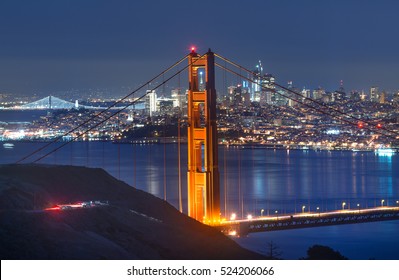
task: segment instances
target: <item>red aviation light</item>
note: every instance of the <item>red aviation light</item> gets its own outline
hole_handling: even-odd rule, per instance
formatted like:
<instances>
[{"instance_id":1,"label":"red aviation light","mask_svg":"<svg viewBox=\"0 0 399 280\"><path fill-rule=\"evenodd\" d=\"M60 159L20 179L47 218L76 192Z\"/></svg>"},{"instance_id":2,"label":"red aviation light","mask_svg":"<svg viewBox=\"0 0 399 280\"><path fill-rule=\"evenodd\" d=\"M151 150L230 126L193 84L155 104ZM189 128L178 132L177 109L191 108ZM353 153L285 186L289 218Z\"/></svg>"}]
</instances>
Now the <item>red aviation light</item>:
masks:
<instances>
[{"instance_id":1,"label":"red aviation light","mask_svg":"<svg viewBox=\"0 0 399 280\"><path fill-rule=\"evenodd\" d=\"M360 128L360 129L364 127L364 124L361 122L358 123L358 128Z\"/></svg>"},{"instance_id":2,"label":"red aviation light","mask_svg":"<svg viewBox=\"0 0 399 280\"><path fill-rule=\"evenodd\" d=\"M193 46L190 48L192 53L195 53L196 52L196 48L197 47Z\"/></svg>"},{"instance_id":3,"label":"red aviation light","mask_svg":"<svg viewBox=\"0 0 399 280\"><path fill-rule=\"evenodd\" d=\"M382 124L380 123L379 123L375 126L378 128L382 128Z\"/></svg>"}]
</instances>

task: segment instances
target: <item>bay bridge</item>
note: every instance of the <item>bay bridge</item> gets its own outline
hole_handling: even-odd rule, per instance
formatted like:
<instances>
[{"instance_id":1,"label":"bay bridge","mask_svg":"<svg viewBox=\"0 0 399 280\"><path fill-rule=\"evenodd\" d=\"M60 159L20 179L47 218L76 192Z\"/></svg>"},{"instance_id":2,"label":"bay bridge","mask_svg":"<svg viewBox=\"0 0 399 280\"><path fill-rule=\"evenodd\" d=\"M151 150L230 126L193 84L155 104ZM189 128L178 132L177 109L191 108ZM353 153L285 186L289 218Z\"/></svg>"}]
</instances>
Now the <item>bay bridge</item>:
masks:
<instances>
[{"instance_id":1,"label":"bay bridge","mask_svg":"<svg viewBox=\"0 0 399 280\"><path fill-rule=\"evenodd\" d=\"M262 87L266 87L262 82L256 79L256 73L220 55L214 53L210 50L201 56L193 48L190 53L129 94L117 101L94 116L78 125L64 134L22 158L17 163L30 162L39 162L102 124L115 115L141 101L149 93L164 85L184 71L188 71L187 140L187 214L194 219L216 227L227 234L235 232L244 235L252 232L320 226L325 225L355 223L399 219L399 207L388 206L381 203L381 207L376 207L368 209L348 210L324 212L319 210L314 213L275 213L264 218L262 212L260 217L250 217L238 219L234 217L227 217L226 210L222 217L221 202L221 194L217 132L216 95L215 67ZM356 127L358 123L369 124L368 129L373 129L374 124L369 121L348 114L339 109L326 105L321 102L302 95L286 87L273 83L289 94L285 97L305 105L311 109L345 123ZM150 87L153 81L162 77L163 81L157 85L147 89L147 93L124 105L120 105L140 90ZM79 129L84 130L67 141L63 142L54 148L54 143L58 142L61 138L77 131ZM396 139L397 133L387 128L381 128L378 133ZM179 200L179 210L183 213L182 185L179 180L178 190ZM164 76L187 59L188 64L168 77ZM180 178L181 173L184 169L179 161L178 169ZM267 88L280 95L274 88ZM180 160L180 140L178 151ZM111 114L104 114L113 109ZM217 58L223 62L216 62ZM164 158L164 165L168 164Z\"/></svg>"},{"instance_id":2,"label":"bay bridge","mask_svg":"<svg viewBox=\"0 0 399 280\"><path fill-rule=\"evenodd\" d=\"M106 107L86 105L79 104L78 99L74 102L67 101L57 97L51 95L41 99L25 104L12 107L4 108L0 109L13 110L50 110L67 109L65 110L72 109L78 109L99 110L104 110L108 108ZM136 106L132 105L131 107L127 107L126 109L136 109ZM112 110L116 110L121 109L121 107L112 107Z\"/></svg>"}]
</instances>

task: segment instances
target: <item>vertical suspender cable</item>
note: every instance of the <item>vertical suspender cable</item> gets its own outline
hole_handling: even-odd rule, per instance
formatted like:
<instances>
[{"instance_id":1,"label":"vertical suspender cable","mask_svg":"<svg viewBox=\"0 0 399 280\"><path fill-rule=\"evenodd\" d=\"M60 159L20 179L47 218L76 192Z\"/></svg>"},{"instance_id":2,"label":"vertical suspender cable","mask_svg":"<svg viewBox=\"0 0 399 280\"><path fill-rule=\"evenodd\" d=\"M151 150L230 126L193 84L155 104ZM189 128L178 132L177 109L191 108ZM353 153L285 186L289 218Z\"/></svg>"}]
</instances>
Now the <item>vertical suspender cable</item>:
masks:
<instances>
[{"instance_id":1,"label":"vertical suspender cable","mask_svg":"<svg viewBox=\"0 0 399 280\"><path fill-rule=\"evenodd\" d=\"M121 179L120 174L121 176L121 159L120 144L118 140L117 146L118 162L118 179Z\"/></svg>"},{"instance_id":2,"label":"vertical suspender cable","mask_svg":"<svg viewBox=\"0 0 399 280\"><path fill-rule=\"evenodd\" d=\"M182 206L182 190L181 171L181 144L180 125L180 113L179 115L178 122L177 126L178 124L178 192L179 206L179 210L182 214L183 211Z\"/></svg>"},{"instance_id":3,"label":"vertical suspender cable","mask_svg":"<svg viewBox=\"0 0 399 280\"><path fill-rule=\"evenodd\" d=\"M105 139L100 140L102 141L102 167L103 169L105 168L104 164L105 166Z\"/></svg>"},{"instance_id":4,"label":"vertical suspender cable","mask_svg":"<svg viewBox=\"0 0 399 280\"><path fill-rule=\"evenodd\" d=\"M136 148L137 144L134 143L133 146L133 154L134 152L133 159L133 185L135 188L137 183L136 180L136 167L137 169L136 164L137 164L136 161L137 154L136 152Z\"/></svg>"},{"instance_id":5,"label":"vertical suspender cable","mask_svg":"<svg viewBox=\"0 0 399 280\"><path fill-rule=\"evenodd\" d=\"M178 98L179 110L177 126L178 130L178 192L179 206L179 210L182 214L183 211L182 202L182 190L181 171L181 138L180 125L182 113L182 108L180 81L180 73L178 76Z\"/></svg>"},{"instance_id":6,"label":"vertical suspender cable","mask_svg":"<svg viewBox=\"0 0 399 280\"><path fill-rule=\"evenodd\" d=\"M70 145L70 165L73 165L73 145Z\"/></svg>"},{"instance_id":7,"label":"vertical suspender cable","mask_svg":"<svg viewBox=\"0 0 399 280\"><path fill-rule=\"evenodd\" d=\"M117 143L117 147L118 161L118 179L121 179L120 174L121 176L121 158L120 143L120 139L119 140L118 138L120 138L120 133L120 114L117 114L117 126L118 134L117 140L116 138Z\"/></svg>"},{"instance_id":8,"label":"vertical suspender cable","mask_svg":"<svg viewBox=\"0 0 399 280\"><path fill-rule=\"evenodd\" d=\"M88 133L86 133L82 140L85 141L86 151L86 165L84 166L89 167L89 146L88 137Z\"/></svg>"},{"instance_id":9,"label":"vertical suspender cable","mask_svg":"<svg viewBox=\"0 0 399 280\"><path fill-rule=\"evenodd\" d=\"M223 148L223 152L224 170L224 213L225 211L224 216L227 217L227 172L226 155L226 145L224 145Z\"/></svg>"},{"instance_id":10,"label":"vertical suspender cable","mask_svg":"<svg viewBox=\"0 0 399 280\"><path fill-rule=\"evenodd\" d=\"M163 178L164 198L165 202L167 200L166 175L166 113L164 116L163 137L164 144L163 147L163 153L164 171Z\"/></svg>"}]
</instances>

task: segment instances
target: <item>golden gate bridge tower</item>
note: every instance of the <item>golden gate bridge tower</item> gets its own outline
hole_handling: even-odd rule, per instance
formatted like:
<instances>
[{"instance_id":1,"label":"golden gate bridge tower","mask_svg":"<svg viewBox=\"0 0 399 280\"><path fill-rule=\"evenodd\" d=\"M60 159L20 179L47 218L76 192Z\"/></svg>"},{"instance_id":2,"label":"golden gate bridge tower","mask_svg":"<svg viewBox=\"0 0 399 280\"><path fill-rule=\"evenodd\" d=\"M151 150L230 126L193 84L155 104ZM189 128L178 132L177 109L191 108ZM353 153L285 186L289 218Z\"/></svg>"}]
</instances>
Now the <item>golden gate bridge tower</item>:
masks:
<instances>
[{"instance_id":1,"label":"golden gate bridge tower","mask_svg":"<svg viewBox=\"0 0 399 280\"><path fill-rule=\"evenodd\" d=\"M188 211L189 216L199 221L210 224L219 223L220 219L220 194L218 160L218 144L217 135L216 112L215 66L214 57L214 53L210 50L202 56L196 53L194 47L188 57L189 69L188 114Z\"/></svg>"}]
</instances>

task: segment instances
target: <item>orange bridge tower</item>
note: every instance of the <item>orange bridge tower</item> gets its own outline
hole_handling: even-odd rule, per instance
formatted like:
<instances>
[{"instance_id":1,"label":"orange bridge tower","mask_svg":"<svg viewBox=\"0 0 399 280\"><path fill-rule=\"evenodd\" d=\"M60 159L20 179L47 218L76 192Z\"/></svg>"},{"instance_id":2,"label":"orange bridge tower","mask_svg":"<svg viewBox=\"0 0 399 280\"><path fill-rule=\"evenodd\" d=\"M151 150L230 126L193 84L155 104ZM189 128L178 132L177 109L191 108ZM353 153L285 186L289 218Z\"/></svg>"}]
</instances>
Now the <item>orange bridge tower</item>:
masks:
<instances>
[{"instance_id":1,"label":"orange bridge tower","mask_svg":"<svg viewBox=\"0 0 399 280\"><path fill-rule=\"evenodd\" d=\"M214 53L209 50L207 53L201 56L193 50L188 56L189 68L188 114L188 172L187 176L188 180L188 215L197 220L209 224L218 223L220 219L220 194L218 160L218 149L216 115L216 99Z\"/></svg>"}]
</instances>

